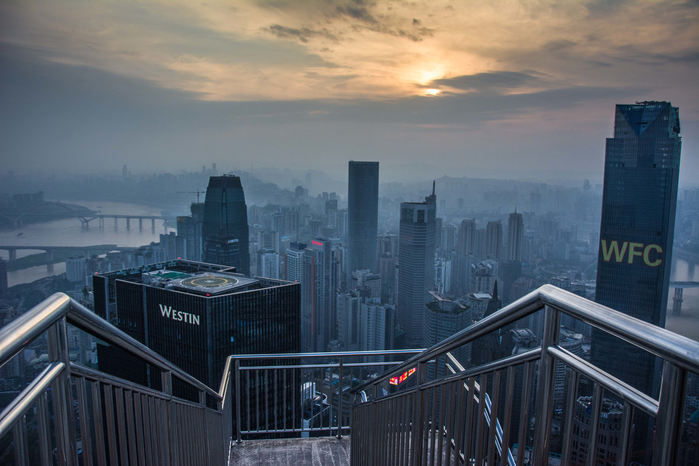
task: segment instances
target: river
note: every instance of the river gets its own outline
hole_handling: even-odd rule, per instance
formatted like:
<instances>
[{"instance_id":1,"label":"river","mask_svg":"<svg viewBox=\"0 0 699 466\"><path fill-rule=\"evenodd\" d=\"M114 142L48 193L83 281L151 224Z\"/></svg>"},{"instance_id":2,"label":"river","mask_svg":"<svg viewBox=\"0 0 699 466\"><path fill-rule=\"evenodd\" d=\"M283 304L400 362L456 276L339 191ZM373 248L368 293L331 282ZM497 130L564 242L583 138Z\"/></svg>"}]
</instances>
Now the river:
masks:
<instances>
[{"instance_id":1,"label":"river","mask_svg":"<svg viewBox=\"0 0 699 466\"><path fill-rule=\"evenodd\" d=\"M81 231L81 222L75 218L50 222L26 225L15 231L0 231L0 245L11 246L77 246L107 244L114 244L124 247L136 247L159 241L159 235L165 232L164 220L156 220L155 232L151 231L151 220L143 220L143 230L139 231L139 220L130 220L130 230L126 230L126 220L122 219L118 220L118 230L114 230L114 220L105 218L104 231L100 231L98 220L91 221L89 231ZM64 201L70 203L82 205L95 211L100 211L105 214L154 215L161 215L161 208L114 202ZM16 271L8 272L8 285L12 286L37 280L52 275L65 273L65 263L56 263L53 268L53 272L48 272L46 266L33 267ZM22 257L40 252L35 250L18 250L17 256ZM7 260L9 255L7 251L0 251L0 256Z\"/></svg>"}]
</instances>

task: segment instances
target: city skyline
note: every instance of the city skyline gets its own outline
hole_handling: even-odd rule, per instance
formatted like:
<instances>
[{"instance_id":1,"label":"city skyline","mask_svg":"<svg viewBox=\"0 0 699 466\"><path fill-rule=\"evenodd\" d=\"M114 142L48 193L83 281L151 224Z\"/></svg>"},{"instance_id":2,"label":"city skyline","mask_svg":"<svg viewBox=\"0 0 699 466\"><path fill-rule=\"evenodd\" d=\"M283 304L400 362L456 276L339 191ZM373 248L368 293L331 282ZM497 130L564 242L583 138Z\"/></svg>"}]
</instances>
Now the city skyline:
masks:
<instances>
[{"instance_id":1,"label":"city skyline","mask_svg":"<svg viewBox=\"0 0 699 466\"><path fill-rule=\"evenodd\" d=\"M357 155L381 162L385 181L452 174L504 178L602 178L603 138L609 135L609 102L665 99L683 107L685 150L682 184L692 181L690 173L699 171L697 64L697 2L505 2L472 4L365 2L237 2L233 9L222 3L147 2L136 5L102 2L86 6L69 0L49 3L5 2L0 8L0 76L1 146L6 169L50 172L113 170L119 173L125 163L138 172L173 169L198 169L202 153L208 161L246 170L256 167L296 168L300 166L336 172Z\"/></svg>"}]
</instances>

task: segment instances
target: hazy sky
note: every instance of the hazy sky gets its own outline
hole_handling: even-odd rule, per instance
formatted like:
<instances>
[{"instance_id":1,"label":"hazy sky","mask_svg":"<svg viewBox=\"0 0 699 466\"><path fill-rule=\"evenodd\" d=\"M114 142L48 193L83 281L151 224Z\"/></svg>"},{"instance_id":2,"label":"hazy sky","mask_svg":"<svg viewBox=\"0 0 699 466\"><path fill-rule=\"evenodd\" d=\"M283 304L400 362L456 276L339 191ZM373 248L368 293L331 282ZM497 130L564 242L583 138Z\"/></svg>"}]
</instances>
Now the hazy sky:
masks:
<instances>
[{"instance_id":1,"label":"hazy sky","mask_svg":"<svg viewBox=\"0 0 699 466\"><path fill-rule=\"evenodd\" d=\"M377 1L353 0L168 1L1 0L0 5L0 153L3 169L92 172L101 169L118 171L125 162L133 172L195 170L214 162L227 169L269 166L322 169L346 176L348 159L381 161L382 179L442 175L508 178L602 178L605 138L612 135L614 104L646 100L668 100L680 108L683 142L681 181L695 184L699 168L699 1L505 1Z\"/></svg>"}]
</instances>

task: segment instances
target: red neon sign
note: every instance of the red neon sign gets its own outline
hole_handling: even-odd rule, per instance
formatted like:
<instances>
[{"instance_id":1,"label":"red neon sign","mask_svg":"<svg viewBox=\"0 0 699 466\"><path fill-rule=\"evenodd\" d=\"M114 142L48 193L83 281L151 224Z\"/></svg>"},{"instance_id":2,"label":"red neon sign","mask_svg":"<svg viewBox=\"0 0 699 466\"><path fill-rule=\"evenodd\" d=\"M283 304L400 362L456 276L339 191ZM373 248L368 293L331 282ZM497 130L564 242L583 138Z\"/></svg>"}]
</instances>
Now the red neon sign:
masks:
<instances>
[{"instance_id":1,"label":"red neon sign","mask_svg":"<svg viewBox=\"0 0 699 466\"><path fill-rule=\"evenodd\" d=\"M317 240L312 240L312 244L314 245L321 246L321 248L324 244L323 242L315 241Z\"/></svg>"},{"instance_id":2,"label":"red neon sign","mask_svg":"<svg viewBox=\"0 0 699 466\"><path fill-rule=\"evenodd\" d=\"M413 368L408 371L405 372L399 376L390 378L388 382L392 385L398 385L404 382L410 376L416 372L416 368Z\"/></svg>"}]
</instances>

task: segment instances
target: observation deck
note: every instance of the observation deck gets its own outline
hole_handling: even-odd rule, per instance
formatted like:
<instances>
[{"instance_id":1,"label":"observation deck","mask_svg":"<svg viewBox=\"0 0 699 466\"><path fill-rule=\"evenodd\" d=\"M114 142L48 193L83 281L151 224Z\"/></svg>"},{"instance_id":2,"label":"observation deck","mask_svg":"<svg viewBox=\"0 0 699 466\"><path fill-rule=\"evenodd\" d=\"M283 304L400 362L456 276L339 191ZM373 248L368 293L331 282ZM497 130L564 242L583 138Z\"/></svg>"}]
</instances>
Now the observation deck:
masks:
<instances>
[{"instance_id":1,"label":"observation deck","mask_svg":"<svg viewBox=\"0 0 699 466\"><path fill-rule=\"evenodd\" d=\"M205 385L65 295L56 293L0 330L0 364L4 368L22 367L26 349L45 348L48 360L29 383L13 389L13 395L0 414L0 464L83 465L249 465L264 464L381 466L386 465L541 466L606 465L686 466L698 464L699 343L628 316L547 284L429 349L383 351L229 356L219 388L215 389ZM566 346L561 319L567 316L581 326L591 325L657 356L662 374L660 393L654 397L603 371ZM147 362L153 386L144 386L107 374L71 358L76 332L83 332ZM507 345L511 329L542 323L535 346ZM490 361L473 367L470 354L493 355Z\"/></svg>"}]
</instances>

